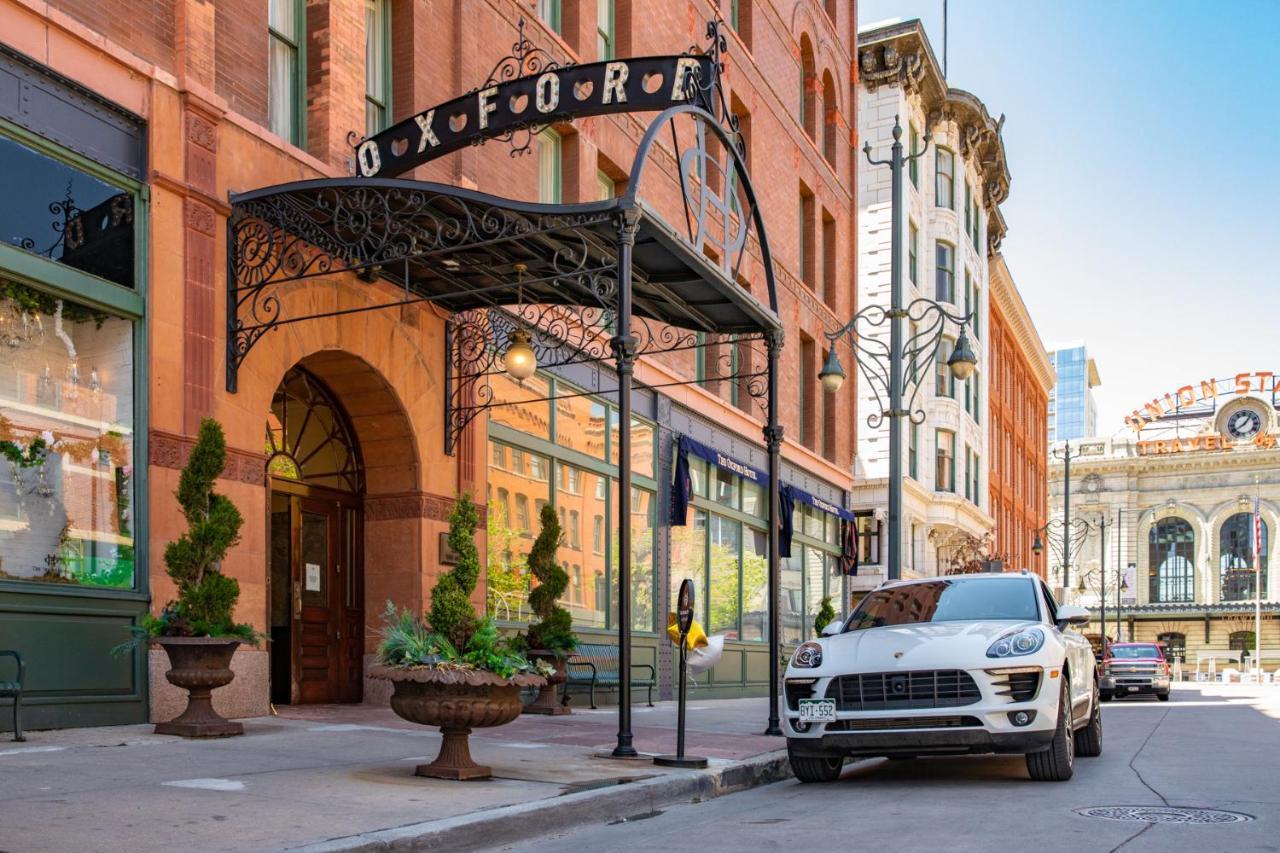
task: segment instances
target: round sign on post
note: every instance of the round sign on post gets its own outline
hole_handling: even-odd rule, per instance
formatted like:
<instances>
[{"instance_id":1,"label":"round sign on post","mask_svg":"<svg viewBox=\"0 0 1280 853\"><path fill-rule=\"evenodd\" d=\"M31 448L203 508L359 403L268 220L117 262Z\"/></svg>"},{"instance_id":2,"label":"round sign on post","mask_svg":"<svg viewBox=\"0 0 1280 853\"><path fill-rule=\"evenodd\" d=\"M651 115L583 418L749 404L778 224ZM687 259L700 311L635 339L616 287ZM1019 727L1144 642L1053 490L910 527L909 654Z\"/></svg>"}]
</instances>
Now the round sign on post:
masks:
<instances>
[{"instance_id":1,"label":"round sign on post","mask_svg":"<svg viewBox=\"0 0 1280 853\"><path fill-rule=\"evenodd\" d=\"M687 578L682 581L677 598L677 625L681 636L687 635L691 628L694 617L694 589L692 580Z\"/></svg>"}]
</instances>

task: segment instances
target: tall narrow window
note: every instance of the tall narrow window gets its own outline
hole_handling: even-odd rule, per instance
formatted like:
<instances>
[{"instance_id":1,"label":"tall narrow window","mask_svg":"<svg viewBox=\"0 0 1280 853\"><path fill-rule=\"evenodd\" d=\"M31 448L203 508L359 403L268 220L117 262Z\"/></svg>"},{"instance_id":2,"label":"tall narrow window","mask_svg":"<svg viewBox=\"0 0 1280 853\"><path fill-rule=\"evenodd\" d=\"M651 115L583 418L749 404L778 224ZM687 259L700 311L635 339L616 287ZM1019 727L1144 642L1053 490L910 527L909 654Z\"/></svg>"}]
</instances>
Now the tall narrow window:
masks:
<instances>
[{"instance_id":1,"label":"tall narrow window","mask_svg":"<svg viewBox=\"0 0 1280 853\"><path fill-rule=\"evenodd\" d=\"M1174 602L1191 602L1194 597L1194 578L1195 534L1189 522L1177 517L1168 517L1158 521L1149 531L1149 601L1153 603Z\"/></svg>"},{"instance_id":2,"label":"tall narrow window","mask_svg":"<svg viewBox=\"0 0 1280 853\"><path fill-rule=\"evenodd\" d=\"M965 452L964 487L964 495L966 499L972 500L971 484L972 468L972 450L966 446Z\"/></svg>"},{"instance_id":3,"label":"tall narrow window","mask_svg":"<svg viewBox=\"0 0 1280 853\"><path fill-rule=\"evenodd\" d=\"M914 154L920 151L920 134L914 123L909 123L909 149L908 154ZM908 163L908 172L911 183L918 189L919 183L918 158L913 157Z\"/></svg>"},{"instance_id":4,"label":"tall narrow window","mask_svg":"<svg viewBox=\"0 0 1280 853\"><path fill-rule=\"evenodd\" d=\"M837 120L838 116L835 85L832 74L828 71L823 74L822 123L822 135L821 146L824 157L834 170L836 166L837 137Z\"/></svg>"},{"instance_id":5,"label":"tall narrow window","mask_svg":"<svg viewBox=\"0 0 1280 853\"><path fill-rule=\"evenodd\" d=\"M823 297L826 304L831 307L835 308L837 297L837 231L835 219L824 209L822 213L822 243L823 257L822 261Z\"/></svg>"},{"instance_id":6,"label":"tall narrow window","mask_svg":"<svg viewBox=\"0 0 1280 853\"><path fill-rule=\"evenodd\" d=\"M553 30L558 33L562 33L562 0L536 0L537 15Z\"/></svg>"},{"instance_id":7,"label":"tall narrow window","mask_svg":"<svg viewBox=\"0 0 1280 853\"><path fill-rule=\"evenodd\" d=\"M304 143L303 131L305 126L301 81L304 22L303 4L298 0L269 0L268 10L269 40L268 75L268 123L272 131L296 146Z\"/></svg>"},{"instance_id":8,"label":"tall narrow window","mask_svg":"<svg viewBox=\"0 0 1280 853\"><path fill-rule=\"evenodd\" d=\"M801 124L811 141L818 142L818 124L822 117L818 115L817 93L820 87L817 78L813 47L808 35L802 35L800 41L801 63L799 102L797 114Z\"/></svg>"},{"instance_id":9,"label":"tall narrow window","mask_svg":"<svg viewBox=\"0 0 1280 853\"><path fill-rule=\"evenodd\" d=\"M971 305L967 304L966 308L968 312L972 312L972 316L969 327L974 338L981 337L981 311L982 305L980 284L976 280L972 282L972 301Z\"/></svg>"},{"instance_id":10,"label":"tall narrow window","mask_svg":"<svg viewBox=\"0 0 1280 853\"><path fill-rule=\"evenodd\" d=\"M799 278L812 290L816 290L816 274L814 214L815 202L812 192L802 183L800 187L799 200L798 240L797 245L799 255L797 269Z\"/></svg>"},{"instance_id":11,"label":"tall narrow window","mask_svg":"<svg viewBox=\"0 0 1280 853\"><path fill-rule=\"evenodd\" d=\"M365 7L366 37L366 135L372 136L388 126L390 117L390 18L388 0L366 0Z\"/></svg>"},{"instance_id":12,"label":"tall narrow window","mask_svg":"<svg viewBox=\"0 0 1280 853\"><path fill-rule=\"evenodd\" d=\"M936 277L935 298L939 301L955 304L954 271L955 250L953 246L939 240L936 244L936 258L935 273Z\"/></svg>"},{"instance_id":13,"label":"tall narrow window","mask_svg":"<svg viewBox=\"0 0 1280 853\"><path fill-rule=\"evenodd\" d=\"M598 61L610 60L615 57L615 19L614 0L597 0L597 37Z\"/></svg>"},{"instance_id":14,"label":"tall narrow window","mask_svg":"<svg viewBox=\"0 0 1280 853\"><path fill-rule=\"evenodd\" d=\"M972 192L970 183L966 177L964 184L965 189L964 210L964 226L966 235L971 237L972 229Z\"/></svg>"},{"instance_id":15,"label":"tall narrow window","mask_svg":"<svg viewBox=\"0 0 1280 853\"><path fill-rule=\"evenodd\" d=\"M935 149L935 205L954 210L954 153L948 149L939 147Z\"/></svg>"},{"instance_id":16,"label":"tall narrow window","mask_svg":"<svg viewBox=\"0 0 1280 853\"><path fill-rule=\"evenodd\" d=\"M731 26L745 45L750 49L751 41L752 0L729 0L729 21Z\"/></svg>"},{"instance_id":17,"label":"tall narrow window","mask_svg":"<svg viewBox=\"0 0 1280 853\"><path fill-rule=\"evenodd\" d=\"M937 345L935 360L935 397L954 397L954 377L947 363L952 353L953 343L950 339L942 338Z\"/></svg>"},{"instance_id":18,"label":"tall narrow window","mask_svg":"<svg viewBox=\"0 0 1280 853\"><path fill-rule=\"evenodd\" d=\"M939 491L956 492L955 476L955 433L947 430L938 429L936 433L936 453L935 490Z\"/></svg>"},{"instance_id":19,"label":"tall narrow window","mask_svg":"<svg viewBox=\"0 0 1280 853\"><path fill-rule=\"evenodd\" d=\"M561 162L561 137L553 130L547 129L538 134L536 144L538 160L538 201L547 204L560 204L562 195Z\"/></svg>"},{"instance_id":20,"label":"tall narrow window","mask_svg":"<svg viewBox=\"0 0 1280 853\"><path fill-rule=\"evenodd\" d=\"M918 229L914 222L909 221L908 236L908 274L909 280L913 285L918 283L917 275L918 267Z\"/></svg>"},{"instance_id":21,"label":"tall narrow window","mask_svg":"<svg viewBox=\"0 0 1280 853\"><path fill-rule=\"evenodd\" d=\"M919 479L918 466L918 424L912 422L910 426L909 439L909 476L914 479Z\"/></svg>"},{"instance_id":22,"label":"tall narrow window","mask_svg":"<svg viewBox=\"0 0 1280 853\"><path fill-rule=\"evenodd\" d=\"M817 402L809 386L817 372L815 342L802 333L800 352L799 402L800 408L800 443L813 450L816 446L816 438Z\"/></svg>"}]
</instances>

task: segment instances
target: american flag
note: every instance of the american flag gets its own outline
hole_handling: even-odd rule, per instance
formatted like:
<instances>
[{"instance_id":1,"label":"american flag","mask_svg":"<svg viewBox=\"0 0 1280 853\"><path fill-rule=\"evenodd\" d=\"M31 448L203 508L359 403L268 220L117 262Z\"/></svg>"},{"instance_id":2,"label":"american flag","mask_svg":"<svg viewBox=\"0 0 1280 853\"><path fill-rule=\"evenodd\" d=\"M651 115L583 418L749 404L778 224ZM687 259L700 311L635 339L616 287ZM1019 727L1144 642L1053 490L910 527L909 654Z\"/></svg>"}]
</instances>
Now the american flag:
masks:
<instances>
[{"instance_id":1,"label":"american flag","mask_svg":"<svg viewBox=\"0 0 1280 853\"><path fill-rule=\"evenodd\" d=\"M1259 496L1255 496L1254 515L1254 566L1256 571L1260 570L1260 556L1263 548L1262 535L1262 523L1260 512Z\"/></svg>"}]
</instances>

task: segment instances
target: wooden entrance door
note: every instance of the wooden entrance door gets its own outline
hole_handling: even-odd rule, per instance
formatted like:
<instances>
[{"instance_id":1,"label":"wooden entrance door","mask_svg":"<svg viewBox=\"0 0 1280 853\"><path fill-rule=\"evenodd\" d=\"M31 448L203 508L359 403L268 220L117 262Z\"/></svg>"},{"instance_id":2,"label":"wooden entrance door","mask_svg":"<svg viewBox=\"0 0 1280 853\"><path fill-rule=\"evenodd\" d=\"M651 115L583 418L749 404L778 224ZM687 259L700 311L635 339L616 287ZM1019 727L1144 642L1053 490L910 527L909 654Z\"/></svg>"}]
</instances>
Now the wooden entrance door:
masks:
<instances>
[{"instance_id":1,"label":"wooden entrance door","mask_svg":"<svg viewBox=\"0 0 1280 853\"><path fill-rule=\"evenodd\" d=\"M288 638L289 701L301 703L359 702L362 698L363 660L363 613L358 506L346 501L324 498L278 494L273 503L284 504L283 512L273 512L273 527L288 519L288 572L276 574L277 582L287 580L290 606ZM285 674L273 665L273 677L282 678Z\"/></svg>"}]
</instances>

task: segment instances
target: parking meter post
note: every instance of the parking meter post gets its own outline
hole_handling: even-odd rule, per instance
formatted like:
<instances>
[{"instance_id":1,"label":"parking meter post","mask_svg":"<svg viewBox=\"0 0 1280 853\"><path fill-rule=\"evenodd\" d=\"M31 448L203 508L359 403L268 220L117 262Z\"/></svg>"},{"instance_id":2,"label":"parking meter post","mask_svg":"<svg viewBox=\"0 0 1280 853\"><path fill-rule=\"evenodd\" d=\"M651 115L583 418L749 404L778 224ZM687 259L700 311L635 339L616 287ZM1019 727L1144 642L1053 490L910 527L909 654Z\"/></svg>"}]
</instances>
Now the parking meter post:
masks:
<instances>
[{"instance_id":1,"label":"parking meter post","mask_svg":"<svg viewBox=\"0 0 1280 853\"><path fill-rule=\"evenodd\" d=\"M679 676L677 723L677 751L675 755L659 755L654 758L654 764L661 766L701 769L709 766L706 757L685 756L685 738L687 691L687 665L688 635L693 623L694 605L693 585L689 579L684 579L680 588L676 615L679 641Z\"/></svg>"},{"instance_id":2,"label":"parking meter post","mask_svg":"<svg viewBox=\"0 0 1280 853\"><path fill-rule=\"evenodd\" d=\"M677 737L677 758L681 759L685 757L686 702L687 696L687 633L681 632L680 638L679 661L679 675Z\"/></svg>"}]
</instances>

